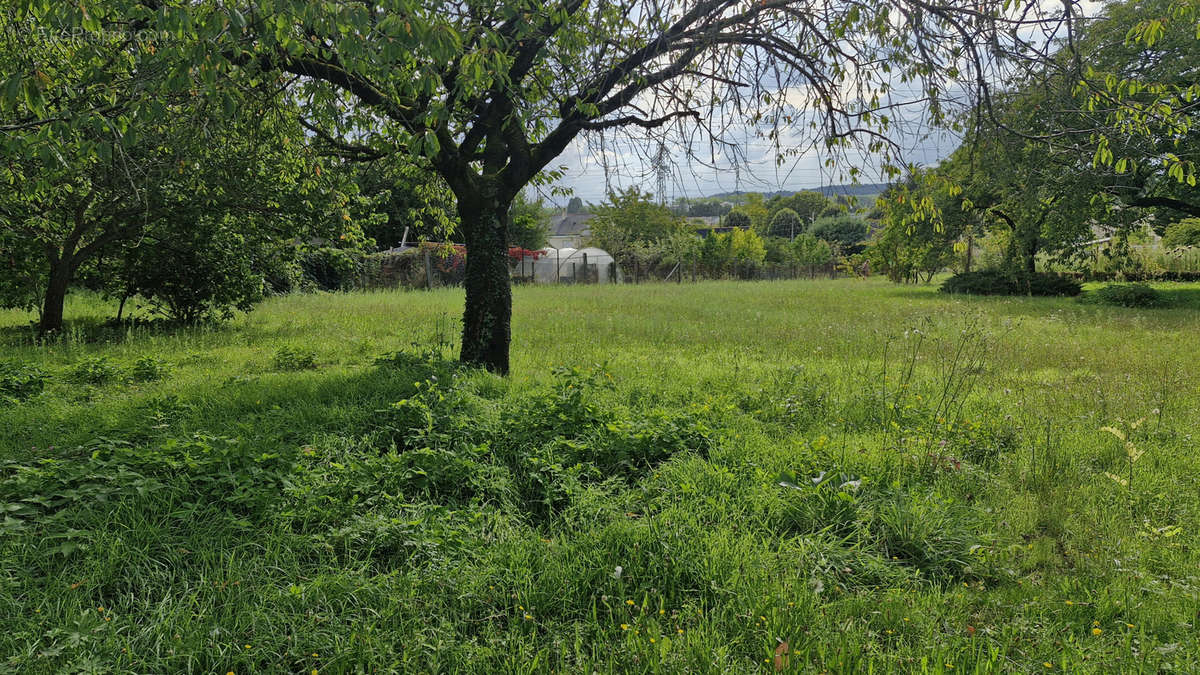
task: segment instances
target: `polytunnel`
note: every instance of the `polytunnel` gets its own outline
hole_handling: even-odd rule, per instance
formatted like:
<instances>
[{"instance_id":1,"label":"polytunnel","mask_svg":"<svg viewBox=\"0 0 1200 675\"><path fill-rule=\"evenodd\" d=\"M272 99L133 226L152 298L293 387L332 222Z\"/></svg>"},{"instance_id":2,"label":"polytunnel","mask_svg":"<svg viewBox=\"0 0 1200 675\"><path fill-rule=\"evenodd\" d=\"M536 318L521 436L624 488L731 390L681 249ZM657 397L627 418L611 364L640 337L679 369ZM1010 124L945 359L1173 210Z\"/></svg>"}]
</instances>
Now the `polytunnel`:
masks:
<instances>
[{"instance_id":1,"label":"polytunnel","mask_svg":"<svg viewBox=\"0 0 1200 675\"><path fill-rule=\"evenodd\" d=\"M559 249L549 248L532 263L534 272L533 281L540 283L618 283L622 279L619 268L610 254L602 249L594 247L576 249L567 247Z\"/></svg>"}]
</instances>

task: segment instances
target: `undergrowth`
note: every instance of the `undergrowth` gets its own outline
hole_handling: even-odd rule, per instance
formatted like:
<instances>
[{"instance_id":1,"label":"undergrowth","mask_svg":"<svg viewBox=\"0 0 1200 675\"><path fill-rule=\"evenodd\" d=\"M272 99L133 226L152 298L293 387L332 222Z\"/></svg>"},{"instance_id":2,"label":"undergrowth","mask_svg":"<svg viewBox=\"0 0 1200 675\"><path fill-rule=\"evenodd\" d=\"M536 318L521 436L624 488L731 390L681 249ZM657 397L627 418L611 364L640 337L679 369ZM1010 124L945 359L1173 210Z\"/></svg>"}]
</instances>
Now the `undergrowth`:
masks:
<instances>
[{"instance_id":1,"label":"undergrowth","mask_svg":"<svg viewBox=\"0 0 1200 675\"><path fill-rule=\"evenodd\" d=\"M138 334L111 345L63 343L21 348L0 369L6 404L0 408L0 616L0 671L38 672L919 672L1188 671L1199 646L1193 626L1200 590L1197 577L1196 375L1180 367L1195 320L1170 310L1098 324L1092 307L1048 299L975 306L922 289L897 292L868 282L553 290L623 308L622 329L582 313L517 337L516 374L508 380L458 366L442 327L450 293L281 298L226 333ZM337 324L399 297L413 330L390 339L370 323ZM521 288L519 328L564 296ZM660 324L662 302L700 314ZM739 299L750 310L731 314L712 298Z\"/></svg>"}]
</instances>

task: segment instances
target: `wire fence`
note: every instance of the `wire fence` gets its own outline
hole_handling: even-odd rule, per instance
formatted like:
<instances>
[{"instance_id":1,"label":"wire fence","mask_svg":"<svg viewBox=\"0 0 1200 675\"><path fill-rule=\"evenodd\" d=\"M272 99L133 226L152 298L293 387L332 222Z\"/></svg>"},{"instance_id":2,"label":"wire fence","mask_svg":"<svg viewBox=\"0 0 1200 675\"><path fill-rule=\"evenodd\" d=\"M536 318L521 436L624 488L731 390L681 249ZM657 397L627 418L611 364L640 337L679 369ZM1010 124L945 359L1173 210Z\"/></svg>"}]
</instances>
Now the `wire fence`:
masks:
<instances>
[{"instance_id":1,"label":"wire fence","mask_svg":"<svg viewBox=\"0 0 1200 675\"><path fill-rule=\"evenodd\" d=\"M833 262L817 265L754 263L733 264L716 269L699 263L646 263L635 261L621 265L615 262L589 262L574 260L558 263L522 259L509 265L513 284L587 284L592 285L660 283L693 283L712 280L763 281L805 279L835 279L846 274ZM465 261L441 257L430 251L408 251L395 254L375 254L362 258L350 285L365 290L398 288L421 289L461 286L465 275Z\"/></svg>"}]
</instances>

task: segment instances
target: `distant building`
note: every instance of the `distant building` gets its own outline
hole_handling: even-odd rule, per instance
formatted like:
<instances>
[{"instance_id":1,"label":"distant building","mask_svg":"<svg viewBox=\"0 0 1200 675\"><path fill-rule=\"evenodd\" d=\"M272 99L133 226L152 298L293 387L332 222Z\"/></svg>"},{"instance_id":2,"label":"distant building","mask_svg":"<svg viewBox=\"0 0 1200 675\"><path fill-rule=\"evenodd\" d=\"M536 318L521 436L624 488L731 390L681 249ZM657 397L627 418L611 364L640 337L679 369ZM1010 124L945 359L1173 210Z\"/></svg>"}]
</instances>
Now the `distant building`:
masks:
<instances>
[{"instance_id":1,"label":"distant building","mask_svg":"<svg viewBox=\"0 0 1200 675\"><path fill-rule=\"evenodd\" d=\"M595 214L585 213L578 214L565 214L552 216L549 221L549 233L547 237L548 245L554 249L569 248L581 248L592 234L588 222L593 218Z\"/></svg>"}]
</instances>

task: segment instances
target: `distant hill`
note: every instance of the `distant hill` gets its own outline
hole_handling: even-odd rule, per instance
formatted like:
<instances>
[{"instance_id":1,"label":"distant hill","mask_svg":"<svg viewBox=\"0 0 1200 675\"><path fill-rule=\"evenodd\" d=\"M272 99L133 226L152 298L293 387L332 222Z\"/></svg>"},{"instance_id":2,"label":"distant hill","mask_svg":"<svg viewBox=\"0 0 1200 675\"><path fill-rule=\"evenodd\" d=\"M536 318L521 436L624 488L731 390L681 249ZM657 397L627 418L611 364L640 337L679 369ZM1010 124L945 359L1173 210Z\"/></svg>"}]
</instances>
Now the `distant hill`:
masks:
<instances>
[{"instance_id":1,"label":"distant hill","mask_svg":"<svg viewBox=\"0 0 1200 675\"><path fill-rule=\"evenodd\" d=\"M821 186L796 190L785 190L769 192L762 192L764 198L769 199L775 196L789 196L799 192L812 191L821 193L828 197L845 196L851 196L862 197L879 195L889 187L889 183L871 183L867 184L846 184L827 186ZM706 198L733 200L756 191L733 191L710 195Z\"/></svg>"}]
</instances>

